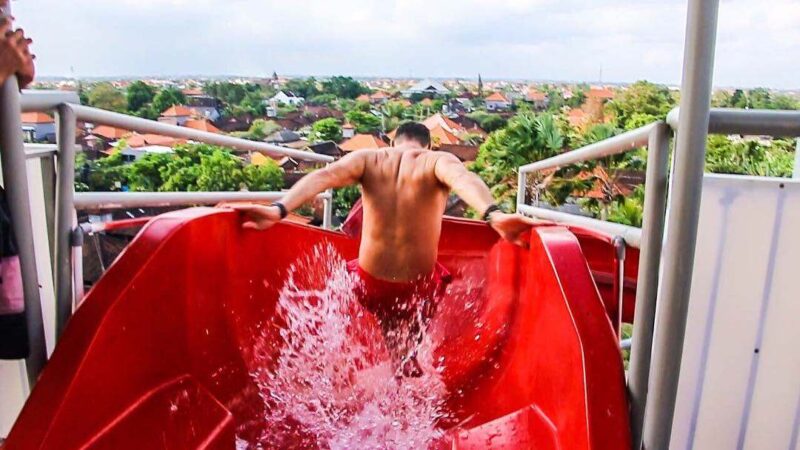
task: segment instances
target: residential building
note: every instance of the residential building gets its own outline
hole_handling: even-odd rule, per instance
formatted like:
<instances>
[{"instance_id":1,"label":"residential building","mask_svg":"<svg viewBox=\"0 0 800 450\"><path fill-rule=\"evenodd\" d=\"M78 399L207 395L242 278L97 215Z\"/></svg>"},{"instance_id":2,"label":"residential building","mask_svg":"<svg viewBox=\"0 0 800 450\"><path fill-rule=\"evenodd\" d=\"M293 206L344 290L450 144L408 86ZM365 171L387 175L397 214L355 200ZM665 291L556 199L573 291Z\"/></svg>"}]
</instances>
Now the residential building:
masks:
<instances>
[{"instance_id":1,"label":"residential building","mask_svg":"<svg viewBox=\"0 0 800 450\"><path fill-rule=\"evenodd\" d=\"M278 105L289 105L296 106L300 105L304 102L304 98L300 97L289 91L285 92L281 90L267 101L271 104Z\"/></svg>"},{"instance_id":2,"label":"residential building","mask_svg":"<svg viewBox=\"0 0 800 450\"><path fill-rule=\"evenodd\" d=\"M512 104L511 100L507 96L501 92L495 92L484 99L485 106L487 110L492 111L506 110L510 108Z\"/></svg>"},{"instance_id":3,"label":"residential building","mask_svg":"<svg viewBox=\"0 0 800 450\"><path fill-rule=\"evenodd\" d=\"M351 124L348 122L342 126L342 136L345 140L346 139L352 138L355 134L355 127Z\"/></svg>"},{"instance_id":4,"label":"residential building","mask_svg":"<svg viewBox=\"0 0 800 450\"><path fill-rule=\"evenodd\" d=\"M426 79L418 82L402 92L403 96L409 97L415 94L431 95L434 96L438 95L442 96L450 93L450 90L445 87L442 83L428 79Z\"/></svg>"},{"instance_id":5,"label":"residential building","mask_svg":"<svg viewBox=\"0 0 800 450\"><path fill-rule=\"evenodd\" d=\"M219 129L208 120L206 119L189 119L185 121L183 126L194 129L220 134L222 133Z\"/></svg>"},{"instance_id":6,"label":"residential building","mask_svg":"<svg viewBox=\"0 0 800 450\"><path fill-rule=\"evenodd\" d=\"M343 152L349 152L364 149L375 149L388 147L388 144L376 136L369 134L356 134L351 138L343 142L339 146Z\"/></svg>"},{"instance_id":7,"label":"residential building","mask_svg":"<svg viewBox=\"0 0 800 450\"><path fill-rule=\"evenodd\" d=\"M189 108L183 105L174 105L161 113L161 115L158 119L159 122L168 123L174 125L183 126L187 120L188 120L192 117L193 113Z\"/></svg>"},{"instance_id":8,"label":"residential building","mask_svg":"<svg viewBox=\"0 0 800 450\"><path fill-rule=\"evenodd\" d=\"M543 92L539 91L531 86L528 91L525 98L528 102L532 103L535 109L541 110L546 108L549 103L549 96Z\"/></svg>"},{"instance_id":9,"label":"residential building","mask_svg":"<svg viewBox=\"0 0 800 450\"><path fill-rule=\"evenodd\" d=\"M55 142L55 134L56 130L54 118L44 113L38 112L30 112L26 113L22 113L21 117L22 127L26 142L37 142L50 141Z\"/></svg>"}]
</instances>

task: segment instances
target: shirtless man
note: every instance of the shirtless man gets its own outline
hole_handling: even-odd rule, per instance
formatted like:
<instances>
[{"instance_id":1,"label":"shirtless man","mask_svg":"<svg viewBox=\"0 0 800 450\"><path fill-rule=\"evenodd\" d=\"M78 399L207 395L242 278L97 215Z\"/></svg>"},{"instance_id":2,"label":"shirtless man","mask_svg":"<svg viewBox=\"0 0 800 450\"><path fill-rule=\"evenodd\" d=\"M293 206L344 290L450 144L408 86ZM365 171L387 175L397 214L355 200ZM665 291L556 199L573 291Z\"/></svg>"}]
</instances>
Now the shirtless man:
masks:
<instances>
[{"instance_id":1,"label":"shirtless man","mask_svg":"<svg viewBox=\"0 0 800 450\"><path fill-rule=\"evenodd\" d=\"M446 202L451 190L478 212L501 237L521 245L520 235L532 226L533 220L520 215L503 213L494 203L489 188L477 175L467 170L457 157L449 153L430 150L430 132L423 124L407 123L398 128L392 148L354 151L326 168L307 174L289 190L281 202L269 206L249 204L229 205L247 215L243 228L262 230L276 224L289 213L328 189L362 184L363 226L358 260L350 263L347 267L363 281L359 294L362 304L376 316L386 336L389 347L402 358L413 360L413 354L407 354L409 337L392 336L405 323L411 323L411 333L418 333L432 313L432 304L442 293L450 275L437 261L438 246Z\"/></svg>"}]
</instances>

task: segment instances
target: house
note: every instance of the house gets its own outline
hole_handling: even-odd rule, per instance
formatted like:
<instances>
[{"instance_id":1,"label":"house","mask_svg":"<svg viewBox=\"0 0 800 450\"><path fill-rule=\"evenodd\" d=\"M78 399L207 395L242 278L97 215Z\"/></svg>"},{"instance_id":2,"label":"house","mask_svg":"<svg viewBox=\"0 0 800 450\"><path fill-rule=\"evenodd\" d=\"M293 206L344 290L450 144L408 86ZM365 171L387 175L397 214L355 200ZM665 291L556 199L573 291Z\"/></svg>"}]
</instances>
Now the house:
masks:
<instances>
[{"instance_id":1,"label":"house","mask_svg":"<svg viewBox=\"0 0 800 450\"><path fill-rule=\"evenodd\" d=\"M285 92L281 90L267 101L271 104L278 105L289 105L296 106L300 105L304 102L304 98L300 97L289 91Z\"/></svg>"},{"instance_id":2,"label":"house","mask_svg":"<svg viewBox=\"0 0 800 450\"><path fill-rule=\"evenodd\" d=\"M376 136L369 134L356 134L351 138L338 145L343 152L349 152L362 149L375 149L388 147L388 144Z\"/></svg>"},{"instance_id":3,"label":"house","mask_svg":"<svg viewBox=\"0 0 800 450\"><path fill-rule=\"evenodd\" d=\"M189 119L184 122L184 126L188 128L220 134L223 133L207 119Z\"/></svg>"},{"instance_id":4,"label":"house","mask_svg":"<svg viewBox=\"0 0 800 450\"><path fill-rule=\"evenodd\" d=\"M50 141L55 142L55 134L56 130L54 118L44 113L38 112L22 113L21 118L23 133L27 142L35 142Z\"/></svg>"},{"instance_id":5,"label":"house","mask_svg":"<svg viewBox=\"0 0 800 450\"><path fill-rule=\"evenodd\" d=\"M577 128L581 128L588 123L590 118L583 110L578 108L573 108L568 113L568 120L571 126Z\"/></svg>"},{"instance_id":6,"label":"house","mask_svg":"<svg viewBox=\"0 0 800 450\"><path fill-rule=\"evenodd\" d=\"M339 148L335 142L329 141L325 141L314 144L309 145L308 148L315 153L335 157L341 156L341 152Z\"/></svg>"},{"instance_id":7,"label":"house","mask_svg":"<svg viewBox=\"0 0 800 450\"><path fill-rule=\"evenodd\" d=\"M369 99L370 103L377 104L382 104L387 102L391 97L388 93L381 91L377 91L369 96Z\"/></svg>"},{"instance_id":8,"label":"house","mask_svg":"<svg viewBox=\"0 0 800 450\"><path fill-rule=\"evenodd\" d=\"M91 134L97 136L101 137L107 141L111 141L120 139L132 133L131 131L106 125L99 125L91 129Z\"/></svg>"},{"instance_id":9,"label":"house","mask_svg":"<svg viewBox=\"0 0 800 450\"><path fill-rule=\"evenodd\" d=\"M437 96L437 95L442 96L447 95L451 92L442 83L428 79L425 79L415 84L408 89L402 91L402 94L407 97L417 94Z\"/></svg>"},{"instance_id":10,"label":"house","mask_svg":"<svg viewBox=\"0 0 800 450\"><path fill-rule=\"evenodd\" d=\"M505 110L510 108L512 103L510 99L504 94L500 92L496 92L484 98L485 105L487 110L492 111Z\"/></svg>"},{"instance_id":11,"label":"house","mask_svg":"<svg viewBox=\"0 0 800 450\"><path fill-rule=\"evenodd\" d=\"M543 92L539 91L531 86L528 91L525 98L528 102L532 103L535 109L544 109L548 106L549 102L549 96Z\"/></svg>"},{"instance_id":12,"label":"house","mask_svg":"<svg viewBox=\"0 0 800 450\"><path fill-rule=\"evenodd\" d=\"M370 96L366 94L360 94L355 100L358 102L362 102L366 103L370 102Z\"/></svg>"},{"instance_id":13,"label":"house","mask_svg":"<svg viewBox=\"0 0 800 450\"><path fill-rule=\"evenodd\" d=\"M296 142L301 140L301 136L297 133L293 131L284 128L284 129L275 132L267 136L264 140L269 143L285 145L291 143Z\"/></svg>"},{"instance_id":14,"label":"house","mask_svg":"<svg viewBox=\"0 0 800 450\"><path fill-rule=\"evenodd\" d=\"M587 94L587 98L591 100L594 99L602 101L605 101L613 99L615 95L613 91L606 87L596 86L592 86Z\"/></svg>"},{"instance_id":15,"label":"house","mask_svg":"<svg viewBox=\"0 0 800 450\"><path fill-rule=\"evenodd\" d=\"M191 118L193 114L189 108L183 105L174 105L162 112L158 120L160 122L183 126L187 120Z\"/></svg>"}]
</instances>

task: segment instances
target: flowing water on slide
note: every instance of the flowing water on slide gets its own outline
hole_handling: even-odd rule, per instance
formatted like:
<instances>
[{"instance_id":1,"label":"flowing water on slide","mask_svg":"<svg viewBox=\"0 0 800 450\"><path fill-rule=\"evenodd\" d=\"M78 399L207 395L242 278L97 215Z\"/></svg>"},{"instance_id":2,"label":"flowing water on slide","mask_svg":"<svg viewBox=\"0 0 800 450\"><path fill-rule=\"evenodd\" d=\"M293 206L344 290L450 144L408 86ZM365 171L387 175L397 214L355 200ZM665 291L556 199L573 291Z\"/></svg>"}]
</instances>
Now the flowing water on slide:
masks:
<instances>
[{"instance_id":1,"label":"flowing water on slide","mask_svg":"<svg viewBox=\"0 0 800 450\"><path fill-rule=\"evenodd\" d=\"M423 374L418 377L404 377L386 344L380 327L372 315L362 308L355 293L359 280L347 270L345 262L331 245L320 245L292 266L280 294L272 326L279 328L279 353L263 356L264 360L251 374L257 384L267 412L262 435L256 443L239 440L237 448L411 449L428 448L444 435L438 424L447 414L444 407L446 389L441 377L441 361L434 361L433 344L428 333L424 331L421 339L411 335L407 327L400 328L401 339L415 352Z\"/></svg>"}]
</instances>

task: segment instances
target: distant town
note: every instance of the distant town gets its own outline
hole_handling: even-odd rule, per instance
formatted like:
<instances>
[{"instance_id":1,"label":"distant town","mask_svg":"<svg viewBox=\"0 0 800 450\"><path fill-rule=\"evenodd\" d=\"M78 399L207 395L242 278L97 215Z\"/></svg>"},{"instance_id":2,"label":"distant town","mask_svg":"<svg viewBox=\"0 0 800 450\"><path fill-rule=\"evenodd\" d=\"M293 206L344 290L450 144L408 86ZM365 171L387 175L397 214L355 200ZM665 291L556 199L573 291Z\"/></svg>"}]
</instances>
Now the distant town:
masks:
<instances>
[{"instance_id":1,"label":"distant town","mask_svg":"<svg viewBox=\"0 0 800 450\"><path fill-rule=\"evenodd\" d=\"M83 104L212 133L220 133L338 158L355 150L389 147L395 128L405 120L421 121L431 132L433 150L452 153L488 182L498 201L513 210L517 166L589 144L663 118L678 103L678 88L641 81L628 84L548 82L529 82L522 80L485 80L477 73L474 79L429 79L330 77L292 77L275 74L264 77L166 77L74 80L65 78L43 78L33 88L77 91ZM77 134L82 151L77 165L76 189L91 191L267 190L287 188L316 165L286 157L276 160L260 153L240 152L152 134L143 134L99 124L79 123ZM544 204L633 225L641 223L641 188L646 157L634 151L617 161L563 169L536 182L533 195ZM751 171L783 177L791 172L794 148L791 142L758 137L714 136L710 139L708 170L731 173ZM763 89L716 89L713 106L764 109L798 109L800 93ZM42 113L24 113L22 122L27 142L55 142L55 119ZM357 190L344 190L336 194L336 215L344 215L358 195ZM471 215L456 198L447 212L454 215ZM314 210L307 213L309 222L314 220Z\"/></svg>"}]
</instances>

